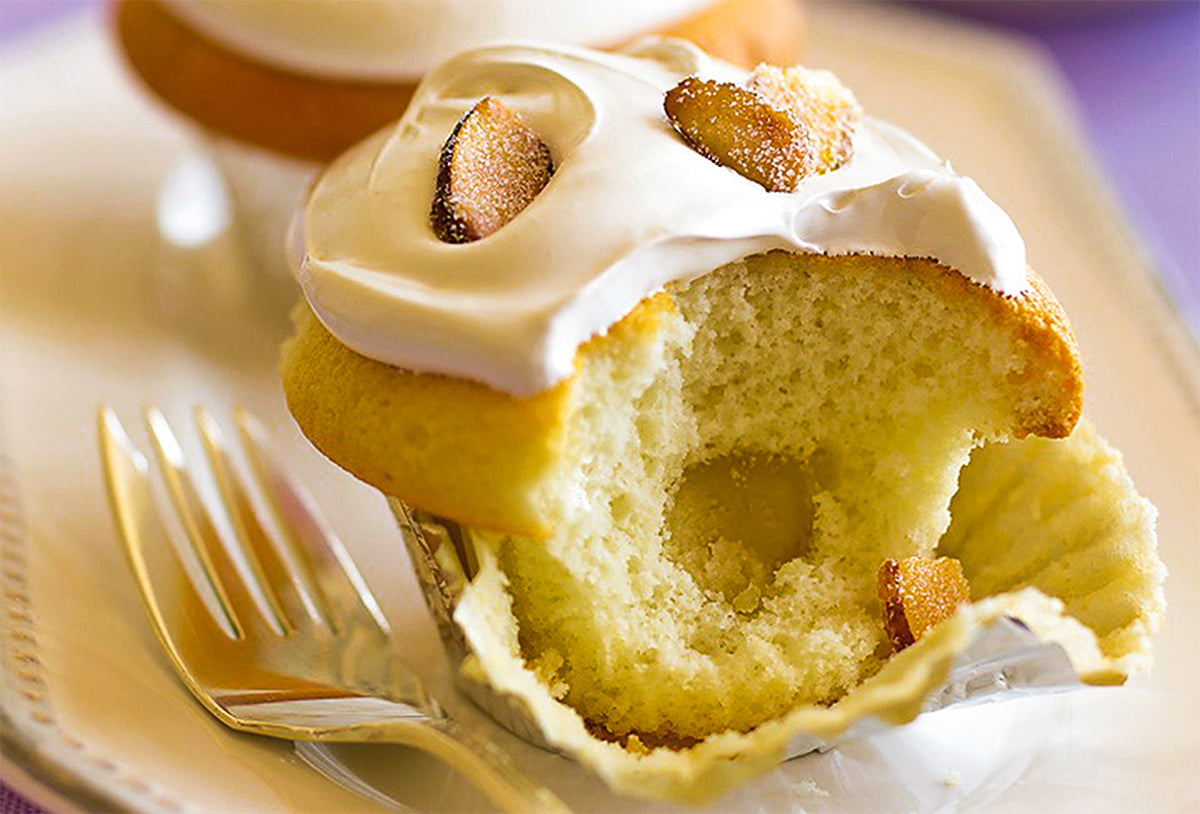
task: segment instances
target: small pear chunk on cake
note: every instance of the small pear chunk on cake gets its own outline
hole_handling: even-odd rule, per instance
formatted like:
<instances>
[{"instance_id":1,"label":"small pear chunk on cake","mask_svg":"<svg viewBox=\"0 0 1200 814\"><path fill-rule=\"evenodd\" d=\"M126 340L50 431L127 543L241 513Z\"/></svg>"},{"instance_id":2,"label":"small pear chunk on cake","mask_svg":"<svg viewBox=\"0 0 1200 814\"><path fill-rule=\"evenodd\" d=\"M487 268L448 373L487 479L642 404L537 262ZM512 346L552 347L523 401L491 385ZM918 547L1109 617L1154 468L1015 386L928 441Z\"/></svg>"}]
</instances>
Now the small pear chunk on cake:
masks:
<instances>
[{"instance_id":1,"label":"small pear chunk on cake","mask_svg":"<svg viewBox=\"0 0 1200 814\"><path fill-rule=\"evenodd\" d=\"M970 589L959 560L949 557L932 558L916 556L884 560L878 572L878 593L883 612L885 628L895 651L898 652L915 643L927 630L953 615L959 606L970 602Z\"/></svg>"},{"instance_id":2,"label":"small pear chunk on cake","mask_svg":"<svg viewBox=\"0 0 1200 814\"><path fill-rule=\"evenodd\" d=\"M484 238L500 229L532 202L547 184L554 170L549 147L509 106L493 97L485 97L462 118L446 141L440 154L436 190L430 216L433 229L440 240L450 243L468 243Z\"/></svg>"}]
</instances>

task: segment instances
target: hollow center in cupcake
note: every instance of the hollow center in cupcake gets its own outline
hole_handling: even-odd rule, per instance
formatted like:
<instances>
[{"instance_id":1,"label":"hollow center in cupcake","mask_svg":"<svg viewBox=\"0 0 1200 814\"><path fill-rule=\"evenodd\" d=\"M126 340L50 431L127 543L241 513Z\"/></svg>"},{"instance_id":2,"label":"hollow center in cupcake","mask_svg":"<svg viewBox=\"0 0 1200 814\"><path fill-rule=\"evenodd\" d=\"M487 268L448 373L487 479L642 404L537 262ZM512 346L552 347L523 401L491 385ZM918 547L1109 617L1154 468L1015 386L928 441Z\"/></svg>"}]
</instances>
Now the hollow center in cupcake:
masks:
<instances>
[{"instance_id":1,"label":"hollow center in cupcake","mask_svg":"<svg viewBox=\"0 0 1200 814\"><path fill-rule=\"evenodd\" d=\"M782 565L807 553L812 539L814 479L808 466L796 458L765 453L744 452L724 455L688 466L676 485L666 512L664 532L666 555L680 564L704 591L720 595L742 614L759 609L761 598Z\"/></svg>"}]
</instances>

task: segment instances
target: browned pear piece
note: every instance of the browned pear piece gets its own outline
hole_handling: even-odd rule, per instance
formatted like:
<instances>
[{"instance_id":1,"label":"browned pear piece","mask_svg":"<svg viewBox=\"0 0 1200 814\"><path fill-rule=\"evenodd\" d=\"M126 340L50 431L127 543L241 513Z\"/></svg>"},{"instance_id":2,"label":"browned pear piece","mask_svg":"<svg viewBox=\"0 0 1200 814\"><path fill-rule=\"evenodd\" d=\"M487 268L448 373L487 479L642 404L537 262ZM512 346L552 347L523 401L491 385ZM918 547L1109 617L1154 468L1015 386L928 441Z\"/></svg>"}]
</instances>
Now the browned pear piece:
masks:
<instances>
[{"instance_id":1,"label":"browned pear piece","mask_svg":"<svg viewBox=\"0 0 1200 814\"><path fill-rule=\"evenodd\" d=\"M756 69L744 87L731 83L688 77L666 93L663 108L675 128L697 151L714 162L730 168L772 192L793 192L805 177L835 169L850 158L854 129L862 113L853 95L829 73L796 68L785 70L763 65Z\"/></svg>"},{"instance_id":2,"label":"browned pear piece","mask_svg":"<svg viewBox=\"0 0 1200 814\"><path fill-rule=\"evenodd\" d=\"M970 590L959 561L950 557L931 558L921 557L908 557L900 560L890 559L884 561L877 574L878 593L887 634L897 652L914 643L926 630L953 615L959 605L970 602Z\"/></svg>"},{"instance_id":3,"label":"browned pear piece","mask_svg":"<svg viewBox=\"0 0 1200 814\"><path fill-rule=\"evenodd\" d=\"M688 77L666 93L664 110L675 128L698 152L714 162L731 169L771 191L793 191L801 178L812 171L810 154L806 148L807 127L788 112L769 104L752 91L734 84Z\"/></svg>"},{"instance_id":4,"label":"browned pear piece","mask_svg":"<svg viewBox=\"0 0 1200 814\"><path fill-rule=\"evenodd\" d=\"M852 154L852 138L862 115L861 108L852 93L829 71L812 70L799 67L785 69L763 64L754 70L746 86L774 106L789 111L806 123L808 130L808 149L818 174L835 170L848 161Z\"/></svg>"},{"instance_id":5,"label":"browned pear piece","mask_svg":"<svg viewBox=\"0 0 1200 814\"><path fill-rule=\"evenodd\" d=\"M536 133L523 122L518 114L498 99L485 96L459 121L442 147L430 222L438 239L450 243L466 243L481 239L497 231L525 208L544 188L554 171L549 148Z\"/></svg>"}]
</instances>

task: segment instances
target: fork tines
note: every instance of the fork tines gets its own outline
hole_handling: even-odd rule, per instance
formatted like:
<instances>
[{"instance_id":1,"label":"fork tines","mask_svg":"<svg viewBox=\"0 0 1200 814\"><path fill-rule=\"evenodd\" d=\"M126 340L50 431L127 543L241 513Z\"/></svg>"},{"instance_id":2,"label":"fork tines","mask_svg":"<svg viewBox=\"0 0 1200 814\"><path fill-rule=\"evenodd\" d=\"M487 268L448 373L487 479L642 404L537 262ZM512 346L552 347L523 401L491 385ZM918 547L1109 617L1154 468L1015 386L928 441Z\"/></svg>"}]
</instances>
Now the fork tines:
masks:
<instances>
[{"instance_id":1,"label":"fork tines","mask_svg":"<svg viewBox=\"0 0 1200 814\"><path fill-rule=\"evenodd\" d=\"M143 413L167 494L193 554L189 577L229 637L243 638L248 625L266 626L277 635L288 636L299 627L323 627L337 633L347 614L368 619L384 634L390 633L386 618L346 549L319 514L312 499L268 451L266 433L260 421L242 407L234 409L234 420L245 466L238 466L236 449L206 408L196 407L194 417L216 492L215 500L203 500L204 481L198 475L202 465L189 464L182 445L161 410L148 406ZM136 448L112 409L102 406L99 417L102 451L114 510L126 526L139 515L132 501L156 503L147 460ZM145 553L136 542L127 541L127 549L143 590L152 589Z\"/></svg>"}]
</instances>

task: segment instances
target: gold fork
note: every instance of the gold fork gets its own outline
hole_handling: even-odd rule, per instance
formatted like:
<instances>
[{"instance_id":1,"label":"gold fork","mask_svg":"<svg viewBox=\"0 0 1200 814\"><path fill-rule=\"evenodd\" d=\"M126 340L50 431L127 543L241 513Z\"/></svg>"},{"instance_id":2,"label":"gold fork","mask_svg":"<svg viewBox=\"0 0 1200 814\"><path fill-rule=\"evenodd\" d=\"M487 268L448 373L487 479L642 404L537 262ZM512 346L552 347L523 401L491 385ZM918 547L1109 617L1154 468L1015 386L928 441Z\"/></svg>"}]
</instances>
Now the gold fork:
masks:
<instances>
[{"instance_id":1,"label":"gold fork","mask_svg":"<svg viewBox=\"0 0 1200 814\"><path fill-rule=\"evenodd\" d=\"M396 743L424 750L456 770L505 812L567 810L556 796L521 773L496 746L448 718L402 659L384 615L344 546L325 524L308 495L267 452L264 427L246 410L235 410L235 422L255 489L250 488L232 462L232 448L210 413L197 407L195 419L224 514L209 513L180 444L160 409L146 408L145 417L167 494L191 547L176 551L164 516L159 513L147 458L138 451L111 408L101 406L98 419L102 461L112 510L126 553L156 633L178 675L198 701L221 722L236 730L291 740ZM226 520L225 534L219 531L220 516Z\"/></svg>"}]
</instances>

